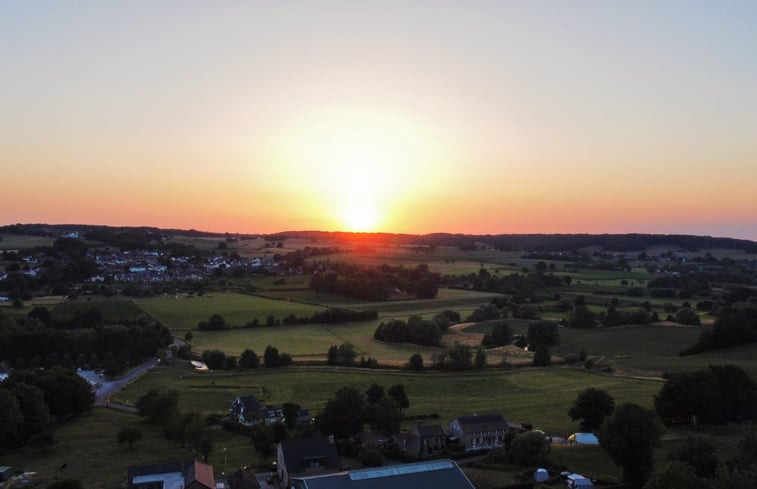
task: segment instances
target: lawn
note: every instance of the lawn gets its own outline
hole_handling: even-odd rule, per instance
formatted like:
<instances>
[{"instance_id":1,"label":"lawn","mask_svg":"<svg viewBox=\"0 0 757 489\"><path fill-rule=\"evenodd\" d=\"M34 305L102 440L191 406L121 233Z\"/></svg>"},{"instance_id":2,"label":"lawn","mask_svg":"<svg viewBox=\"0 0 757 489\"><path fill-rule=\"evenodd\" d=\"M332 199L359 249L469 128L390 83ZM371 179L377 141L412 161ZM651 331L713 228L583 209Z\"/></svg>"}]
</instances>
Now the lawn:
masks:
<instances>
[{"instance_id":1,"label":"lawn","mask_svg":"<svg viewBox=\"0 0 757 489\"><path fill-rule=\"evenodd\" d=\"M120 321L132 319L146 315L144 311L132 301L127 299L117 299L89 300L88 298L81 300L62 302L54 306L51 311L52 316L58 320L67 320L73 318L76 313L82 313L94 308L98 309L106 320L111 321Z\"/></svg>"},{"instance_id":2,"label":"lawn","mask_svg":"<svg viewBox=\"0 0 757 489\"><path fill-rule=\"evenodd\" d=\"M40 246L51 246L55 238L26 235L8 234L0 234L0 250L17 250L37 247Z\"/></svg>"},{"instance_id":3,"label":"lawn","mask_svg":"<svg viewBox=\"0 0 757 489\"><path fill-rule=\"evenodd\" d=\"M455 416L474 413L501 412L510 421L533 423L535 427L549 432L570 433L578 427L566 414L578 392L588 387L606 389L619 403L633 401L651 408L653 395L659 391L661 382L631 379L594 374L567 368L558 368L460 373L425 373L417 374L394 371L377 371L332 367L293 367L282 369L258 369L247 372L196 373L183 361L173 365L154 369L116 395L119 401L134 404L140 396L151 389L173 389L180 393L180 404L184 410L194 409L203 412L226 412L236 396L253 393L267 404L273 405L293 401L316 414L337 389L345 385L352 385L364 392L374 381L386 387L398 383L405 384L410 401L409 415L438 413L440 423L449 423Z\"/></svg>"},{"instance_id":4,"label":"lawn","mask_svg":"<svg viewBox=\"0 0 757 489\"><path fill-rule=\"evenodd\" d=\"M196 329L198 322L206 319L217 312L233 325L242 325L254 319L264 323L267 316L271 314L280 319L292 313L297 316L310 315L322 307L283 300L277 300L235 293L226 293L221 292L200 296L165 296L157 298L141 299L135 300L136 304L156 319L169 327L172 331L190 329Z\"/></svg>"},{"instance_id":5,"label":"lawn","mask_svg":"<svg viewBox=\"0 0 757 489\"><path fill-rule=\"evenodd\" d=\"M49 449L35 450L26 448L4 454L0 458L0 464L24 470L37 472L37 477L46 485L56 478L78 478L86 489L125 487L128 466L191 459L196 456L192 451L177 444L170 443L162 436L160 428L145 424L138 416L103 408L94 408L91 412L65 424L54 432L56 443ZM210 461L218 472L224 470L224 447L226 447L226 464L229 469L257 462L257 455L248 438L228 432L212 432L214 448ZM143 439L135 444L133 450L126 445L119 445L116 441L118 431L125 427L136 427L142 431Z\"/></svg>"}]
</instances>

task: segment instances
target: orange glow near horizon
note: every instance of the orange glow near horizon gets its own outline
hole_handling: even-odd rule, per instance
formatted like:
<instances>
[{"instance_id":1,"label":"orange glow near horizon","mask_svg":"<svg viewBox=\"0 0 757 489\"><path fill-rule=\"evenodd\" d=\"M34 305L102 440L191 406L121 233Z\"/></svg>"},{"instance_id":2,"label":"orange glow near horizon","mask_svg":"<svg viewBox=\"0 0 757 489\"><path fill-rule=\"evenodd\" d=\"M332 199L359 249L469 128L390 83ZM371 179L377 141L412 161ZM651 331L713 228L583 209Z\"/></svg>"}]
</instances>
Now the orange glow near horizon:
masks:
<instances>
[{"instance_id":1,"label":"orange glow near horizon","mask_svg":"<svg viewBox=\"0 0 757 489\"><path fill-rule=\"evenodd\" d=\"M607 233L640 232L705 234L757 239L757 137L757 68L747 61L755 50L756 2L733 2L719 9L715 23L711 4L695 2L686 9L621 0L617 2L556 2L547 9L535 2L433 2L373 3L336 1L327 9L318 2L237 2L221 8L212 3L149 3L136 8L127 2L79 2L47 5L43 12L32 2L0 2L0 54L5 69L0 81L0 163L0 223L71 223L194 229L216 232L266 233L306 230L412 233Z\"/></svg>"}]
</instances>

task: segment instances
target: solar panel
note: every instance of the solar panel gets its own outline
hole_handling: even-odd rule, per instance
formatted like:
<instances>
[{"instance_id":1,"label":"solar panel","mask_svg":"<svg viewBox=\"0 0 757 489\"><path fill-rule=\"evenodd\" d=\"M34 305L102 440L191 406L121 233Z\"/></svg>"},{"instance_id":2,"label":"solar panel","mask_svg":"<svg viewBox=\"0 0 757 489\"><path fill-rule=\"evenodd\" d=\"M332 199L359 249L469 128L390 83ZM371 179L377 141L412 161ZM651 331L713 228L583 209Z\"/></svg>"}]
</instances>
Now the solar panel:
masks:
<instances>
[{"instance_id":1,"label":"solar panel","mask_svg":"<svg viewBox=\"0 0 757 489\"><path fill-rule=\"evenodd\" d=\"M453 462L449 461L437 461L431 462L383 467L376 469L353 471L349 473L350 480L362 480L401 475L408 474L441 470L454 468Z\"/></svg>"}]
</instances>

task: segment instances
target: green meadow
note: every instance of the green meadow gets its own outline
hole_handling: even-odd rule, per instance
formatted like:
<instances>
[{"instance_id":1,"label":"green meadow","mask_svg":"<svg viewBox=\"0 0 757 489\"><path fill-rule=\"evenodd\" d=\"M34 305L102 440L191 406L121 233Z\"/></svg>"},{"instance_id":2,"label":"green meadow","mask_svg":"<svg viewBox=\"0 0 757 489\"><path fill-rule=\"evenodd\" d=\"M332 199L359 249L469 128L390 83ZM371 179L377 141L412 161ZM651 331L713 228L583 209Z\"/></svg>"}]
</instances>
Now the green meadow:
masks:
<instances>
[{"instance_id":1,"label":"green meadow","mask_svg":"<svg viewBox=\"0 0 757 489\"><path fill-rule=\"evenodd\" d=\"M580 369L557 367L536 369L492 370L480 372L424 373L332 367L292 367L280 369L260 368L245 372L194 372L186 361L154 369L116 395L118 401L134 405L139 397L151 389L171 389L179 392L181 409L225 413L236 396L252 393L269 405L295 401L316 414L341 386L350 385L364 391L374 382L387 387L400 382L405 385L411 403L407 415L438 414L440 422L447 423L459 415L500 411L508 420L532 423L536 428L563 433L573 432L578 427L566 414L578 392L588 387L604 388L620 402L632 401L651 407L653 395L659 391L662 382L654 380L632 379L586 372Z\"/></svg>"}]
</instances>

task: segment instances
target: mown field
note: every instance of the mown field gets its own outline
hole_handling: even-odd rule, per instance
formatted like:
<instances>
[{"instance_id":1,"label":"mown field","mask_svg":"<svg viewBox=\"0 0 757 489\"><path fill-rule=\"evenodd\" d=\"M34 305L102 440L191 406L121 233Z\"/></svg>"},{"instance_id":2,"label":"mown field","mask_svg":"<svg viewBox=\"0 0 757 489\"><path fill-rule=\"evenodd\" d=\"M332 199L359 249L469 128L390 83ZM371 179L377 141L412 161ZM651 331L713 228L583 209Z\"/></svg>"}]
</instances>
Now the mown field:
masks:
<instances>
[{"instance_id":1,"label":"mown field","mask_svg":"<svg viewBox=\"0 0 757 489\"><path fill-rule=\"evenodd\" d=\"M222 315L230 324L240 326L254 319L264 323L268 315L273 315L279 319L291 314L298 316L309 315L323 308L316 306L284 300L276 300L242 294L226 292L215 292L199 296L168 296L135 300L136 304L153 317L173 330L195 329L199 321L206 320L215 313Z\"/></svg>"},{"instance_id":2,"label":"mown field","mask_svg":"<svg viewBox=\"0 0 757 489\"><path fill-rule=\"evenodd\" d=\"M49 246L54 242L54 238L36 236L32 236L12 234L0 234L0 250L16 250L36 247L39 246Z\"/></svg>"},{"instance_id":3,"label":"mown field","mask_svg":"<svg viewBox=\"0 0 757 489\"><path fill-rule=\"evenodd\" d=\"M590 373L570 368L553 368L446 373L417 373L332 367L293 367L281 369L260 368L246 372L195 373L186 362L177 362L170 366L156 368L117 394L117 401L132 404L149 389L172 389L179 392L182 409L204 412L226 412L235 397L251 393L267 404L296 402L316 414L339 387L350 385L365 390L374 382L388 387L399 382L405 385L411 404L406 414L412 415L437 413L441 423L447 423L458 415L492 412L500 412L512 421L533 423L539 429L564 433L573 432L578 426L568 418L567 412L577 393L590 386L607 390L620 402L632 401L651 407L652 397L663 385L659 381L630 379Z\"/></svg>"},{"instance_id":4,"label":"mown field","mask_svg":"<svg viewBox=\"0 0 757 489\"><path fill-rule=\"evenodd\" d=\"M138 416L104 408L94 408L91 412L65 424L54 432L56 443L50 448L37 450L26 448L0 455L0 465L37 473L37 477L45 486L57 478L75 477L81 480L86 489L112 489L126 486L127 468L132 465L191 459L198 455L181 445L168 442L163 436L160 428L145 424ZM219 473L224 470L224 457L228 468L257 463L258 457L248 438L234 433L219 431L210 433L215 447L209 459ZM118 445L117 440L118 431L126 427L135 427L141 430L143 437L131 450L128 445Z\"/></svg>"}]
</instances>

